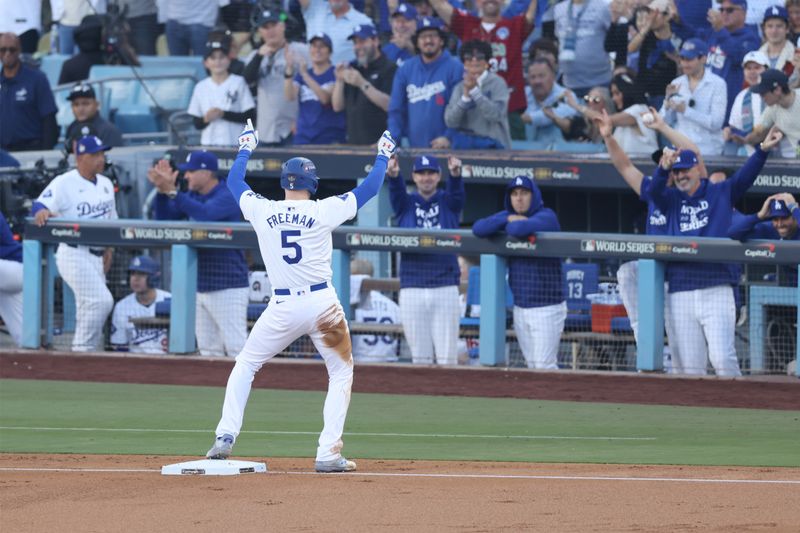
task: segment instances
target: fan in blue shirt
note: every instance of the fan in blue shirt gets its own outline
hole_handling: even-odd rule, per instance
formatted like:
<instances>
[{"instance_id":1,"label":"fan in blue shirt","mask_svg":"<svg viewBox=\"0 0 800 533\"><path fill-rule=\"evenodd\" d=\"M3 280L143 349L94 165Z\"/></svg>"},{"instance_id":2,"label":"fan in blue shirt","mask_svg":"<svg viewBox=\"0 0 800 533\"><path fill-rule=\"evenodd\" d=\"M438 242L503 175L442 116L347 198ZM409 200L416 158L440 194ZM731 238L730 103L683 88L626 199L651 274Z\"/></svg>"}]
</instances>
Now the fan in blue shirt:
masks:
<instances>
[{"instance_id":1,"label":"fan in blue shirt","mask_svg":"<svg viewBox=\"0 0 800 533\"><path fill-rule=\"evenodd\" d=\"M438 364L457 364L457 346L460 309L458 288L460 281L460 272L456 255L403 253L400 258L399 276L401 285L399 300L401 319L414 363L429 364L433 362L434 350ZM435 229L458 228L460 214L464 205L465 191L461 173L461 161L451 157L448 162L450 174L445 190L439 190L438 185L441 179L441 168L436 157L429 155L421 155L414 160L412 176L417 189L412 193L407 192L405 183L400 174L396 160L390 161L387 171L391 204L397 226L406 228Z\"/></svg>"},{"instance_id":2,"label":"fan in blue shirt","mask_svg":"<svg viewBox=\"0 0 800 533\"><path fill-rule=\"evenodd\" d=\"M309 54L312 65L307 69L302 57L297 58L297 73L293 75L294 59L293 54L287 49L287 66L285 74L284 94L287 100L293 101L299 98L299 109L294 144L321 144L344 143L346 130L345 113L334 111L331 103L333 89L335 82L335 71L330 60L333 48L331 38L323 32L311 37L309 41Z\"/></svg>"}]
</instances>

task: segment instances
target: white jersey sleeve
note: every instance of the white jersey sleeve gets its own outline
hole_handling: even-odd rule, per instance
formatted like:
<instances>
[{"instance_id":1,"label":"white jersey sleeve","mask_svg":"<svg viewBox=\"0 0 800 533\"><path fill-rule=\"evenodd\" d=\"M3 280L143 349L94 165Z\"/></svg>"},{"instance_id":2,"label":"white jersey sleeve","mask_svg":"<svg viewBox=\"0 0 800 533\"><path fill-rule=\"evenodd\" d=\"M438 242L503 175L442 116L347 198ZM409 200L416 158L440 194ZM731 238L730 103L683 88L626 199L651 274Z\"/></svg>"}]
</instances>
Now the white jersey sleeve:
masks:
<instances>
[{"instance_id":1,"label":"white jersey sleeve","mask_svg":"<svg viewBox=\"0 0 800 533\"><path fill-rule=\"evenodd\" d=\"M203 117L205 114L201 106L201 99L200 97L202 89L202 86L198 84L194 87L188 108L187 109L187 113L195 117Z\"/></svg>"},{"instance_id":2,"label":"white jersey sleeve","mask_svg":"<svg viewBox=\"0 0 800 533\"><path fill-rule=\"evenodd\" d=\"M319 208L320 222L326 227L332 229L355 217L358 208L356 198L352 191L341 195L327 198L323 200L319 201Z\"/></svg>"},{"instance_id":3,"label":"white jersey sleeve","mask_svg":"<svg viewBox=\"0 0 800 533\"><path fill-rule=\"evenodd\" d=\"M42 192L36 200L45 206L51 213L58 214L64 210L65 196L62 185L64 184L66 174L63 174L53 179Z\"/></svg>"},{"instance_id":4,"label":"white jersey sleeve","mask_svg":"<svg viewBox=\"0 0 800 533\"><path fill-rule=\"evenodd\" d=\"M262 216L272 213L272 201L252 191L246 191L239 199L239 205L245 220L251 222L255 219L256 213L261 213Z\"/></svg>"}]
</instances>

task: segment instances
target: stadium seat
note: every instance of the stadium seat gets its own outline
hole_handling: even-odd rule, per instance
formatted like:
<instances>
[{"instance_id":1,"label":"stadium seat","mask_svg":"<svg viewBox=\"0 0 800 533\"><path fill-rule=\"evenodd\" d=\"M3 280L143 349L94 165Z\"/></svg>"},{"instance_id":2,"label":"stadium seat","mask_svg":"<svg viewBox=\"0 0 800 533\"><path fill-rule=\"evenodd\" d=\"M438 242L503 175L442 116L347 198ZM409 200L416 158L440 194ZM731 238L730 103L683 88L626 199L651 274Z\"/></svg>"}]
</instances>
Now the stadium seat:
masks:
<instances>
[{"instance_id":1,"label":"stadium seat","mask_svg":"<svg viewBox=\"0 0 800 533\"><path fill-rule=\"evenodd\" d=\"M591 303L586 295L598 292L599 274L599 265L590 263L565 263L562 269L563 279L567 301L568 312L565 324L565 330L574 331L589 331L591 327Z\"/></svg>"},{"instance_id":2,"label":"stadium seat","mask_svg":"<svg viewBox=\"0 0 800 533\"><path fill-rule=\"evenodd\" d=\"M144 82L150 92L141 89L138 93L137 103L154 107L158 106L167 111L183 110L187 109L196 83L194 79L189 77L178 77L174 78L145 79Z\"/></svg>"},{"instance_id":3,"label":"stadium seat","mask_svg":"<svg viewBox=\"0 0 800 533\"><path fill-rule=\"evenodd\" d=\"M63 63L72 56L64 54L50 54L42 57L41 62L40 69L46 76L50 84L51 88L57 87Z\"/></svg>"},{"instance_id":4,"label":"stadium seat","mask_svg":"<svg viewBox=\"0 0 800 533\"><path fill-rule=\"evenodd\" d=\"M601 143L582 142L558 141L553 144L552 148L554 151L570 153L604 153L606 150L605 145Z\"/></svg>"},{"instance_id":5,"label":"stadium seat","mask_svg":"<svg viewBox=\"0 0 800 533\"><path fill-rule=\"evenodd\" d=\"M543 141L515 140L512 140L511 150L536 150L541 151L550 149L550 143Z\"/></svg>"},{"instance_id":6,"label":"stadium seat","mask_svg":"<svg viewBox=\"0 0 800 533\"><path fill-rule=\"evenodd\" d=\"M114 122L122 133L143 133L160 131L158 118L149 107L137 105L126 105L115 113L114 118Z\"/></svg>"},{"instance_id":7,"label":"stadium seat","mask_svg":"<svg viewBox=\"0 0 800 533\"><path fill-rule=\"evenodd\" d=\"M147 70L151 67L166 67L172 69L178 68L182 70L188 68L192 69L194 78L199 81L207 76L203 62L202 56L138 56L143 69Z\"/></svg>"}]
</instances>

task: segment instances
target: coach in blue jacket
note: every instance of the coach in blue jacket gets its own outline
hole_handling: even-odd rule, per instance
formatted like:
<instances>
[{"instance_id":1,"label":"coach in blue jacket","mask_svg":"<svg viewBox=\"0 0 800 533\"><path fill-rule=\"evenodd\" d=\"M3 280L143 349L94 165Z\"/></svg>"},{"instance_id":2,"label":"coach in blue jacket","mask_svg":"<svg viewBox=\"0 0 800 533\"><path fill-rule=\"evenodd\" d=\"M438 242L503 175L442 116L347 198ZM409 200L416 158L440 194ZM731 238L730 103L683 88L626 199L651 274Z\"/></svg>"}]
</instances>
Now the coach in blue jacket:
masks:
<instances>
[{"instance_id":1,"label":"coach in blue jacket","mask_svg":"<svg viewBox=\"0 0 800 533\"><path fill-rule=\"evenodd\" d=\"M198 349L202 355L224 355L235 357L241 350L247 338L248 270L242 250L230 249L199 249L198 254L198 273L195 327ZM162 160L148 171L148 178L158 190L155 202L155 218L161 220L176 220L185 219L204 222L237 222L241 221L239 208L227 187L217 176L218 164L217 158L213 153L204 150L191 152L179 169L184 171L188 184L189 192L180 192L176 186L177 171L173 171L167 161Z\"/></svg>"},{"instance_id":2,"label":"coach in blue jacket","mask_svg":"<svg viewBox=\"0 0 800 533\"><path fill-rule=\"evenodd\" d=\"M679 359L673 353L673 368L679 373L706 375L707 355L718 376L741 376L735 349L735 333L736 311L732 286L737 285L740 271L738 265L721 263L672 262L667 265L666 275L669 286L668 296L679 354ZM715 183L701 177L696 154L690 150L674 151L666 148L651 181L644 180L641 185L642 200L651 201L665 214L667 222L667 234L687 238L686 252L691 254L693 237L727 237L732 221L734 206L754 183L766 160L770 149L777 145L783 135L774 127L754 153L735 174L723 182ZM670 176L674 181L675 187L666 187Z\"/></svg>"},{"instance_id":3,"label":"coach in blue jacket","mask_svg":"<svg viewBox=\"0 0 800 533\"><path fill-rule=\"evenodd\" d=\"M414 363L431 364L435 358L438 364L457 365L457 349L460 313L459 293L460 273L456 255L402 253L399 270L400 284L399 303L401 320ZM445 190L439 190L438 185L441 179L441 169L436 158L428 154L415 158L412 175L417 190L409 194L395 159L390 160L387 170L390 198L397 227L432 229L458 228L460 214L464 205L465 191L461 175L461 161L452 157L448 161L450 176Z\"/></svg>"},{"instance_id":4,"label":"coach in blue jacket","mask_svg":"<svg viewBox=\"0 0 800 533\"><path fill-rule=\"evenodd\" d=\"M399 140L403 137L407 137L411 146L439 149L449 148L449 141L445 136L447 128L444 118L444 113L453 89L463 79L463 65L445 49L446 37L441 20L434 18L424 17L419 20L414 39L419 54L403 63L394 78L389 107L388 125L393 138Z\"/></svg>"},{"instance_id":5,"label":"coach in blue jacket","mask_svg":"<svg viewBox=\"0 0 800 533\"><path fill-rule=\"evenodd\" d=\"M560 337L564 327L567 311L563 288L561 260L556 258L511 256L508 261L508 280L514 299L513 319L514 329L528 368L545 369L557 369L557 359ZM525 176L517 176L508 184L505 197L505 209L495 214L475 222L472 231L478 237L484 238L504 232L510 236L525 239L541 231L560 231L560 224L554 211L544 206L540 190L532 180Z\"/></svg>"}]
</instances>

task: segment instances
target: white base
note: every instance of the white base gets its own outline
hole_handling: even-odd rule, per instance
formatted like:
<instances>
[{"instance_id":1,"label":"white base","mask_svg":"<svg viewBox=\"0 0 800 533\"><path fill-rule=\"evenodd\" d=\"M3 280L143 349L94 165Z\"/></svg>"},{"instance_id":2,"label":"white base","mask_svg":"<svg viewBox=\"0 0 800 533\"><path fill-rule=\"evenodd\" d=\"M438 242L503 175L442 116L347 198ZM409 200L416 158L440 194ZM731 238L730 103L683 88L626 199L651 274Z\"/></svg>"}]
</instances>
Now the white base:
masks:
<instances>
[{"instance_id":1,"label":"white base","mask_svg":"<svg viewBox=\"0 0 800 533\"><path fill-rule=\"evenodd\" d=\"M251 473L267 473L267 467L265 463L233 460L219 460L204 459L162 466L161 471L162 475L235 475Z\"/></svg>"}]
</instances>

